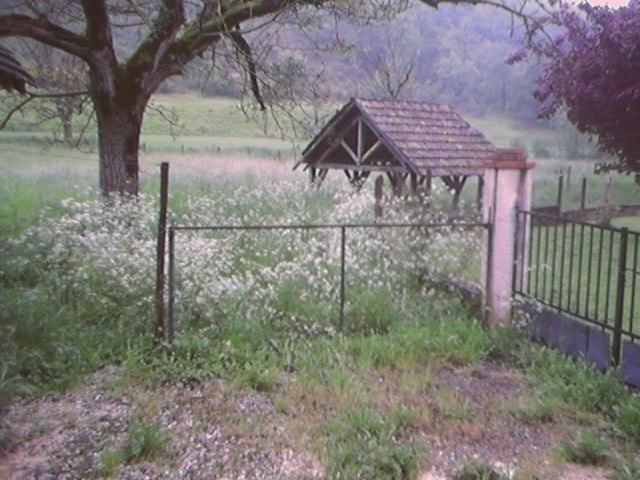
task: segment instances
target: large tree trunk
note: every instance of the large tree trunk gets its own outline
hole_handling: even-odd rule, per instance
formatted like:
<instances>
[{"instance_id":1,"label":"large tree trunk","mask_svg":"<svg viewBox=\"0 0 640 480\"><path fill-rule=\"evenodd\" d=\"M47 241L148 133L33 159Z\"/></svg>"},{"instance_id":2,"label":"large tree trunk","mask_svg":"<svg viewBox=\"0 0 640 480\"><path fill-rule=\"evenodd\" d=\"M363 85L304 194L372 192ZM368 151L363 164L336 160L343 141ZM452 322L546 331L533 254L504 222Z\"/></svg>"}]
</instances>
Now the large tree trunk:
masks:
<instances>
[{"instance_id":1,"label":"large tree trunk","mask_svg":"<svg viewBox=\"0 0 640 480\"><path fill-rule=\"evenodd\" d=\"M95 101L99 133L99 157L100 165L99 174L101 195L106 196L115 193L137 195L139 190L139 149L141 129L144 111L148 98L142 99L138 96L133 103L127 103L126 99L132 100L132 96L126 94L124 99L118 98L107 107Z\"/></svg>"}]
</instances>

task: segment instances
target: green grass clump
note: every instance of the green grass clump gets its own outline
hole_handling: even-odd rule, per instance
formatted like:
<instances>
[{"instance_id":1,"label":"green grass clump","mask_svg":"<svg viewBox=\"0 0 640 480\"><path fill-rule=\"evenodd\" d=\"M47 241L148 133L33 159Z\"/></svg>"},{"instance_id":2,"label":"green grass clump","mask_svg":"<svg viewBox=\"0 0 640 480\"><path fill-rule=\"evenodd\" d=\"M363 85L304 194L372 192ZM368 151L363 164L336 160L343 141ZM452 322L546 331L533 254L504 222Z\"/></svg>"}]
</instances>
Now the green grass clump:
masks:
<instances>
[{"instance_id":1,"label":"green grass clump","mask_svg":"<svg viewBox=\"0 0 640 480\"><path fill-rule=\"evenodd\" d=\"M170 439L170 433L160 427L155 423L143 420L134 420L129 424L124 442L120 447L103 452L101 465L96 473L101 476L113 475L119 465L128 464L137 462L148 461L160 454Z\"/></svg>"},{"instance_id":2,"label":"green grass clump","mask_svg":"<svg viewBox=\"0 0 640 480\"><path fill-rule=\"evenodd\" d=\"M640 480L640 456L631 457L628 461L624 462L623 461L621 465L617 465L612 475L613 480Z\"/></svg>"},{"instance_id":3,"label":"green grass clump","mask_svg":"<svg viewBox=\"0 0 640 480\"><path fill-rule=\"evenodd\" d=\"M487 463L483 461L472 461L468 460L464 462L461 470L453 476L451 480L508 480L507 476L498 473Z\"/></svg>"},{"instance_id":4,"label":"green grass clump","mask_svg":"<svg viewBox=\"0 0 640 480\"><path fill-rule=\"evenodd\" d=\"M383 414L369 407L364 406L346 412L344 415L327 423L323 429L326 439L326 465L325 474L328 478L343 479L363 478L390 479L416 479L418 460L421 450L418 445L410 441L407 435L407 426L411 418L411 411L401 407Z\"/></svg>"},{"instance_id":5,"label":"green grass clump","mask_svg":"<svg viewBox=\"0 0 640 480\"><path fill-rule=\"evenodd\" d=\"M571 462L586 465L593 465L598 466L605 465L609 460L610 443L597 432L589 430L580 430L574 442L563 440L559 443L558 448L559 455L565 460Z\"/></svg>"}]
</instances>

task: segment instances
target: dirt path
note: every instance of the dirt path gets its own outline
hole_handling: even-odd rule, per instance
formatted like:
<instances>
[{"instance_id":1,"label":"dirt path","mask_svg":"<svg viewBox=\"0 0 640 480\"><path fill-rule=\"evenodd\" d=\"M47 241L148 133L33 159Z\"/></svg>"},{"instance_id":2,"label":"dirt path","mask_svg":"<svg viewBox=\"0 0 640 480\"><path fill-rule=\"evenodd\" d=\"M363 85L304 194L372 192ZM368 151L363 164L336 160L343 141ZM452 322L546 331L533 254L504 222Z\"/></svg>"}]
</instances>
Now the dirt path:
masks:
<instances>
[{"instance_id":1,"label":"dirt path","mask_svg":"<svg viewBox=\"0 0 640 480\"><path fill-rule=\"evenodd\" d=\"M262 393L217 382L192 386L170 385L140 386L121 379L115 369L105 369L89 377L84 386L68 392L15 402L3 413L5 428L10 432L6 450L0 459L0 478L15 480L38 479L79 479L95 473L109 453L125 443L129 426L137 419L150 419L170 434L170 440L161 454L146 462L123 463L113 470L109 478L152 479L321 479L323 470L322 461L313 452L314 441L309 436L323 415L322 405L314 412L295 412L293 407L275 407L287 397L292 401L297 394L294 378L282 383L277 392ZM411 426L413 437L425 447L418 480L443 480L458 470L465 460L480 459L512 478L531 480L605 480L607 471L562 463L553 452L557 442L575 432L581 426L570 418L549 418L543 422L523 421L516 413L521 402L525 402L530 392L526 380L499 364L486 362L472 368L457 369L445 366L435 369L427 389L393 392L393 400L428 412L421 421ZM381 395L383 386L393 384L392 373L375 371L370 374Z\"/></svg>"}]
</instances>

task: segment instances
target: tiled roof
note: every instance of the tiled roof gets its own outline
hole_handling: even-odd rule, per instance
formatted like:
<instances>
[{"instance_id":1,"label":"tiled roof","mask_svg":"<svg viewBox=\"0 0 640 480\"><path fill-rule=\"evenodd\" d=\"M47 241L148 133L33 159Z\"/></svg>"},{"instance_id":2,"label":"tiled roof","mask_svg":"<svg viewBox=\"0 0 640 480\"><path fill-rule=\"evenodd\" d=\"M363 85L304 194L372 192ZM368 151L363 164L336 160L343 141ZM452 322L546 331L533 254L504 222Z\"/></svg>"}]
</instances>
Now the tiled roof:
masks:
<instances>
[{"instance_id":1,"label":"tiled roof","mask_svg":"<svg viewBox=\"0 0 640 480\"><path fill-rule=\"evenodd\" d=\"M448 106L434 103L407 101L353 99L334 116L303 153L302 163L312 163L320 157L317 149L326 149L336 144L325 137L338 134L346 135L345 130L354 126L354 118L361 117L383 142L387 148L407 170L423 175L430 171L432 175L465 174L479 173L485 163L492 160L496 149L481 133L473 128Z\"/></svg>"}]
</instances>

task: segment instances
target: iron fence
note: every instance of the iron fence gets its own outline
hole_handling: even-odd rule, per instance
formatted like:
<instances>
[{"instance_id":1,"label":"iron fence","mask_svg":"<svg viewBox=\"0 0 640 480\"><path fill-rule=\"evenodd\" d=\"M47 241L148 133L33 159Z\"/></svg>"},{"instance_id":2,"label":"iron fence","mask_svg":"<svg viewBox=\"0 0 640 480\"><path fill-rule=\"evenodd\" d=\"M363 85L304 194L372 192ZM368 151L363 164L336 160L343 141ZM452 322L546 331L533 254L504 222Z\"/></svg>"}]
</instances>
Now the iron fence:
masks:
<instances>
[{"instance_id":1,"label":"iron fence","mask_svg":"<svg viewBox=\"0 0 640 480\"><path fill-rule=\"evenodd\" d=\"M514 294L580 320L612 334L612 357L617 364L620 360L620 348L623 340L634 342L640 341L640 296L637 291L640 274L640 233L631 231L626 228L615 228L537 212L519 211L518 222L524 229L524 268L517 268L514 280Z\"/></svg>"},{"instance_id":2,"label":"iron fence","mask_svg":"<svg viewBox=\"0 0 640 480\"><path fill-rule=\"evenodd\" d=\"M172 224L167 228L168 234L168 289L167 322L166 328L168 341L172 342L175 337L176 270L176 235L182 232L234 232L271 231L284 231L299 230L308 231L329 230L338 231L340 240L339 249L339 307L338 329L343 330L345 319L346 278L346 256L348 232L352 230L369 229L375 230L386 229L417 229L424 233L436 230L457 229L489 231L489 224L475 220L465 221L464 220L452 221L420 223L360 223L338 224L258 225L230 225L208 226L185 226Z\"/></svg>"}]
</instances>

